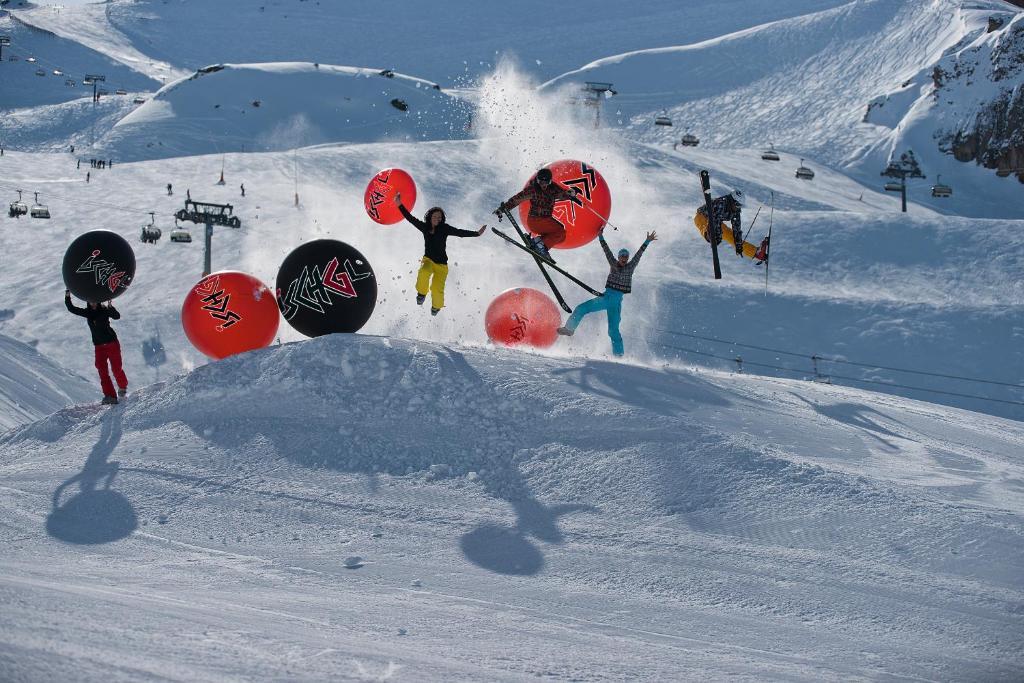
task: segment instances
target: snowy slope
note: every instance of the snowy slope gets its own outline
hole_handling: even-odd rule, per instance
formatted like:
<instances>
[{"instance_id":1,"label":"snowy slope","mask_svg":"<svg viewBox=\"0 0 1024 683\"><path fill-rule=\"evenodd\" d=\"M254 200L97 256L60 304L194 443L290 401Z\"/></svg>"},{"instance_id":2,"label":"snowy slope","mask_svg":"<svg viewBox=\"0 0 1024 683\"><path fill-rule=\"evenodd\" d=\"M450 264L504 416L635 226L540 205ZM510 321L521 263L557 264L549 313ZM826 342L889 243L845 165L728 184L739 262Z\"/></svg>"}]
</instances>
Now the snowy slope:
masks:
<instances>
[{"instance_id":1,"label":"snowy slope","mask_svg":"<svg viewBox=\"0 0 1024 683\"><path fill-rule=\"evenodd\" d=\"M71 408L0 437L0 530L6 549L0 560L0 593L7 625L0 633L0 669L16 679L125 677L224 680L251 678L442 680L598 679L807 680L866 678L1009 679L1021 670L1024 435L1020 423L837 387L592 361L530 357L517 353L357 335L326 338L235 357L139 392L114 411Z\"/></svg>"},{"instance_id":2,"label":"snowy slope","mask_svg":"<svg viewBox=\"0 0 1024 683\"><path fill-rule=\"evenodd\" d=\"M274 151L330 142L361 142L387 139L410 140L460 139L466 136L469 125L469 108L428 81L379 69L365 69L308 63L236 64L207 66L189 77L168 85L118 123L96 146L100 156L124 161L236 151Z\"/></svg>"},{"instance_id":3,"label":"snowy slope","mask_svg":"<svg viewBox=\"0 0 1024 683\"><path fill-rule=\"evenodd\" d=\"M947 51L973 40L984 41L985 20L991 13L1006 14L1008 6L999 0L966 4L958 0L865 0L807 15L776 21L697 43L635 51L600 59L545 83L544 88L572 94L586 81L612 82L618 94L604 104L607 119L635 139L669 146L688 130L713 149L775 147L819 164L845 170L864 182L882 188L880 175L890 156L913 148L930 179L939 174L957 189L952 200L933 200L929 193L930 182L911 185L914 199L944 212L985 217L1020 218L1019 184L953 159L939 149L938 134L950 120L942 107L933 112L931 72ZM886 110L863 122L868 105L889 99ZM899 108L918 102L920 110L906 120ZM973 98L953 96L962 109L971 109ZM655 126L657 115L669 116L674 126ZM1012 88L1018 77L1004 85Z\"/></svg>"},{"instance_id":4,"label":"snowy slope","mask_svg":"<svg viewBox=\"0 0 1024 683\"><path fill-rule=\"evenodd\" d=\"M73 374L39 353L34 346L19 342L0 332L0 432L28 422L33 422L52 413L65 406L97 399L99 391L80 376ZM12 311L0 311L0 330L11 327Z\"/></svg>"}]
</instances>

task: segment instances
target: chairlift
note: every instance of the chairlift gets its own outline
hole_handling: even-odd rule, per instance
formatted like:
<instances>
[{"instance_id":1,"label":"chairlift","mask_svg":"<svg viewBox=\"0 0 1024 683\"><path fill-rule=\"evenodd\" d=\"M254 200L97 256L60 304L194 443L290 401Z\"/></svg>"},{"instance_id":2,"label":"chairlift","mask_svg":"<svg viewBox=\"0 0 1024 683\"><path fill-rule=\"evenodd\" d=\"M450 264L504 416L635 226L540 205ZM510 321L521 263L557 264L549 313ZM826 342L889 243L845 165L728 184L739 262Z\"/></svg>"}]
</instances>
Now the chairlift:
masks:
<instances>
[{"instance_id":1,"label":"chairlift","mask_svg":"<svg viewBox=\"0 0 1024 683\"><path fill-rule=\"evenodd\" d=\"M699 139L694 135L690 133L686 133L681 137L680 142L675 145L674 144L674 148L679 146L694 147L699 145Z\"/></svg>"},{"instance_id":2,"label":"chairlift","mask_svg":"<svg viewBox=\"0 0 1024 683\"><path fill-rule=\"evenodd\" d=\"M54 76L63 76L64 72L59 69L54 69L52 72Z\"/></svg>"},{"instance_id":3,"label":"chairlift","mask_svg":"<svg viewBox=\"0 0 1024 683\"><path fill-rule=\"evenodd\" d=\"M73 79L68 78L66 79L65 80L65 85L69 87L75 87L76 83Z\"/></svg>"},{"instance_id":4,"label":"chairlift","mask_svg":"<svg viewBox=\"0 0 1024 683\"><path fill-rule=\"evenodd\" d=\"M124 89L116 89L115 92L116 95L127 95L127 91Z\"/></svg>"},{"instance_id":5,"label":"chairlift","mask_svg":"<svg viewBox=\"0 0 1024 683\"><path fill-rule=\"evenodd\" d=\"M673 125L672 121L669 117L664 115L656 116L655 125L660 126L667 126L671 127Z\"/></svg>"},{"instance_id":6,"label":"chairlift","mask_svg":"<svg viewBox=\"0 0 1024 683\"><path fill-rule=\"evenodd\" d=\"M903 185L899 182L891 181L885 183L884 187L885 191L896 192L901 192L903 189Z\"/></svg>"},{"instance_id":7,"label":"chairlift","mask_svg":"<svg viewBox=\"0 0 1024 683\"><path fill-rule=\"evenodd\" d=\"M140 239L143 243L155 244L160 239L162 232L159 228L155 226L155 213L150 211L151 220L149 224L142 226L141 230Z\"/></svg>"},{"instance_id":8,"label":"chairlift","mask_svg":"<svg viewBox=\"0 0 1024 683\"><path fill-rule=\"evenodd\" d=\"M953 191L951 186L941 183L941 175L938 175L936 179L936 184L932 186L931 193L933 197L942 198L952 197Z\"/></svg>"},{"instance_id":9,"label":"chairlift","mask_svg":"<svg viewBox=\"0 0 1024 683\"><path fill-rule=\"evenodd\" d=\"M87 78L82 79L84 80L82 81L84 85L93 85L95 84L95 80L87 77Z\"/></svg>"},{"instance_id":10,"label":"chairlift","mask_svg":"<svg viewBox=\"0 0 1024 683\"><path fill-rule=\"evenodd\" d=\"M38 196L38 192L35 192L35 202L30 211L31 218L50 219L51 216L47 206L39 203Z\"/></svg>"},{"instance_id":11,"label":"chairlift","mask_svg":"<svg viewBox=\"0 0 1024 683\"><path fill-rule=\"evenodd\" d=\"M100 88L99 90L98 88L97 95L100 96L105 96L109 95L109 91L105 89Z\"/></svg>"},{"instance_id":12,"label":"chairlift","mask_svg":"<svg viewBox=\"0 0 1024 683\"><path fill-rule=\"evenodd\" d=\"M35 63L37 60L33 57L31 56L27 58L26 61L30 63Z\"/></svg>"},{"instance_id":13,"label":"chairlift","mask_svg":"<svg viewBox=\"0 0 1024 683\"><path fill-rule=\"evenodd\" d=\"M35 71L35 75L41 77L45 77L46 75L46 71L40 68Z\"/></svg>"},{"instance_id":14,"label":"chairlift","mask_svg":"<svg viewBox=\"0 0 1024 683\"><path fill-rule=\"evenodd\" d=\"M27 205L21 199L22 192L21 190L17 190L19 197L18 201L12 202L9 206L9 218L17 218L23 215L27 215L29 210Z\"/></svg>"},{"instance_id":15,"label":"chairlift","mask_svg":"<svg viewBox=\"0 0 1024 683\"><path fill-rule=\"evenodd\" d=\"M800 179L809 180L813 180L815 173L809 168L804 166L804 159L801 158L799 166L795 173L796 178Z\"/></svg>"},{"instance_id":16,"label":"chairlift","mask_svg":"<svg viewBox=\"0 0 1024 683\"><path fill-rule=\"evenodd\" d=\"M780 161L779 155L774 149L773 145L771 143L768 149L762 150L761 155L761 159L767 161Z\"/></svg>"},{"instance_id":17,"label":"chairlift","mask_svg":"<svg viewBox=\"0 0 1024 683\"><path fill-rule=\"evenodd\" d=\"M171 242L187 243L191 243L192 241L191 233L186 229L176 226L170 233L169 238Z\"/></svg>"},{"instance_id":18,"label":"chairlift","mask_svg":"<svg viewBox=\"0 0 1024 683\"><path fill-rule=\"evenodd\" d=\"M8 60L8 61L13 62L21 61L18 55L11 54L13 55L9 55Z\"/></svg>"},{"instance_id":19,"label":"chairlift","mask_svg":"<svg viewBox=\"0 0 1024 683\"><path fill-rule=\"evenodd\" d=\"M137 104L136 105L145 103L146 99L142 97L135 97L133 100L133 104Z\"/></svg>"}]
</instances>

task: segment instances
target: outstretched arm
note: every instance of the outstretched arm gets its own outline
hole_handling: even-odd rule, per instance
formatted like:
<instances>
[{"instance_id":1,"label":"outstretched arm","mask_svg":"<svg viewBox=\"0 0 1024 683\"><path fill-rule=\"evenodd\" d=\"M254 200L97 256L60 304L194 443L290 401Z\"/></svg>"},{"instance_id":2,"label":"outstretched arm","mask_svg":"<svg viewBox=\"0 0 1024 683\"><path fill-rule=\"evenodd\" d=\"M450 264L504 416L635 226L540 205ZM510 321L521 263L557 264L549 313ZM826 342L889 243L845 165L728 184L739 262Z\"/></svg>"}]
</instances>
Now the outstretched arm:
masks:
<instances>
[{"instance_id":1,"label":"outstretched arm","mask_svg":"<svg viewBox=\"0 0 1024 683\"><path fill-rule=\"evenodd\" d=\"M87 317L87 312L85 308L81 308L74 306L71 299L70 292L66 289L65 296L65 304L69 312L83 317Z\"/></svg>"},{"instance_id":2,"label":"outstretched arm","mask_svg":"<svg viewBox=\"0 0 1024 683\"><path fill-rule=\"evenodd\" d=\"M401 202L401 192L396 192L394 200L404 218L415 227L422 232L427 230L427 224L413 216L404 206Z\"/></svg>"},{"instance_id":3,"label":"outstretched arm","mask_svg":"<svg viewBox=\"0 0 1024 683\"><path fill-rule=\"evenodd\" d=\"M498 211L502 211L509 210L519 205L523 201L531 197L532 195L532 191L530 185L518 193L514 195L500 205Z\"/></svg>"},{"instance_id":4,"label":"outstretched arm","mask_svg":"<svg viewBox=\"0 0 1024 683\"><path fill-rule=\"evenodd\" d=\"M651 242L657 240L657 236L656 232L652 231L647 233L645 241L630 261L629 265L635 268L643 254Z\"/></svg>"},{"instance_id":5,"label":"outstretched arm","mask_svg":"<svg viewBox=\"0 0 1024 683\"><path fill-rule=\"evenodd\" d=\"M606 256L606 258L610 266L614 266L617 261L607 244L604 238L603 233L604 228L603 227L599 233L599 242Z\"/></svg>"},{"instance_id":6,"label":"outstretched arm","mask_svg":"<svg viewBox=\"0 0 1024 683\"><path fill-rule=\"evenodd\" d=\"M482 235L486 227L487 226L481 226L480 231L459 229L449 225L448 228L448 234L460 237L476 237Z\"/></svg>"}]
</instances>

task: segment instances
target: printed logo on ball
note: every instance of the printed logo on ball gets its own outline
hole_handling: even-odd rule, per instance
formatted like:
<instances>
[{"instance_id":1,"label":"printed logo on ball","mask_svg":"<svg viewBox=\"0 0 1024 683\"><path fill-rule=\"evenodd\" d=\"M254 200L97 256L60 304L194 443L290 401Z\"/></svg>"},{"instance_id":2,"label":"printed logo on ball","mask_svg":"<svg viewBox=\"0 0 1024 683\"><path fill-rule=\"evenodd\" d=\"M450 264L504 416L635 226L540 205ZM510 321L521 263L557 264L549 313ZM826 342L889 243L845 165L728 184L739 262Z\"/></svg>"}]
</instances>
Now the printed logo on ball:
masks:
<instances>
[{"instance_id":1,"label":"printed logo on ball","mask_svg":"<svg viewBox=\"0 0 1024 683\"><path fill-rule=\"evenodd\" d=\"M289 320L297 313L300 307L325 315L325 306L333 306L335 302L332 295L348 299L359 297L355 282L372 276L372 271L357 272L351 261L347 258L343 264L344 269L339 272L339 258L333 257L321 271L320 265L305 266L298 277L290 281L283 297L278 290L278 299L283 316Z\"/></svg>"},{"instance_id":2,"label":"printed logo on ball","mask_svg":"<svg viewBox=\"0 0 1024 683\"><path fill-rule=\"evenodd\" d=\"M126 274L124 270L118 272L116 264L112 263L100 258L101 250L95 249L91 254L76 270L76 274L92 273L94 277L94 283L107 287L112 294L121 283Z\"/></svg>"},{"instance_id":3,"label":"printed logo on ball","mask_svg":"<svg viewBox=\"0 0 1024 683\"><path fill-rule=\"evenodd\" d=\"M223 331L242 320L242 316L229 309L231 294L225 292L220 285L220 277L216 276L199 283L194 290L201 295L202 309L208 311L213 319L221 321L221 324L216 327L216 331Z\"/></svg>"}]
</instances>

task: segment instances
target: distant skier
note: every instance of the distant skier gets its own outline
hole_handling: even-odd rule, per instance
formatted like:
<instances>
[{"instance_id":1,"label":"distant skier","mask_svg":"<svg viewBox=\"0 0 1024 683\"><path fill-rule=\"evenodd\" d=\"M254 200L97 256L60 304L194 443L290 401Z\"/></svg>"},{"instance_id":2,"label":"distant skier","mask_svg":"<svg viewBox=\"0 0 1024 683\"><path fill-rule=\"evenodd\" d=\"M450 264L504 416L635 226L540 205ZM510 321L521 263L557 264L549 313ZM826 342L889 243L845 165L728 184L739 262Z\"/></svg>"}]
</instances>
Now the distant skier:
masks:
<instances>
[{"instance_id":1,"label":"distant skier","mask_svg":"<svg viewBox=\"0 0 1024 683\"><path fill-rule=\"evenodd\" d=\"M244 183L240 185L241 195L243 197L245 197L245 190Z\"/></svg>"},{"instance_id":2,"label":"distant skier","mask_svg":"<svg viewBox=\"0 0 1024 683\"><path fill-rule=\"evenodd\" d=\"M86 178L87 185L90 181L91 171L87 171Z\"/></svg>"},{"instance_id":3,"label":"distant skier","mask_svg":"<svg viewBox=\"0 0 1024 683\"><path fill-rule=\"evenodd\" d=\"M172 184L168 183L166 187L167 193L168 196L172 196L173 194Z\"/></svg>"},{"instance_id":4,"label":"distant skier","mask_svg":"<svg viewBox=\"0 0 1024 683\"><path fill-rule=\"evenodd\" d=\"M551 247L564 241L566 236L564 226L551 216L556 202L574 198L577 193L576 188L566 189L554 182L550 169L542 168L535 175L526 188L511 197L500 205L494 212L500 219L504 212L509 210L529 199L530 207L526 223L530 231L536 234L531 240L534 250L544 257L554 261L549 252Z\"/></svg>"},{"instance_id":5,"label":"distant skier","mask_svg":"<svg viewBox=\"0 0 1024 683\"><path fill-rule=\"evenodd\" d=\"M745 199L742 191L737 189L728 194L712 200L711 207L713 218L710 222L717 245L722 243L723 237L723 223L731 224L731 229L725 228L724 240L733 245L737 254L753 258L756 248L752 245L745 245L741 225L741 212ZM698 210L694 218L695 225L709 243L707 207L702 205Z\"/></svg>"},{"instance_id":6,"label":"distant skier","mask_svg":"<svg viewBox=\"0 0 1024 683\"><path fill-rule=\"evenodd\" d=\"M432 207L426 213L422 221L411 215L401 202L401 193L396 192L394 200L403 216L423 234L424 242L424 254L416 279L416 303L422 306L429 290L432 304L431 314L436 316L444 305L444 294L445 284L448 273L448 259L446 251L446 241L449 236L466 237L476 237L482 235L487 226L483 226L477 231L459 229L447 224L444 211L439 207Z\"/></svg>"},{"instance_id":7,"label":"distant skier","mask_svg":"<svg viewBox=\"0 0 1024 683\"><path fill-rule=\"evenodd\" d=\"M126 395L128 381L122 367L121 351L117 336L110 324L110 319L119 320L120 315L110 302L100 303L88 302L85 308L76 307L72 302L70 291L65 290L65 303L68 310L72 313L87 319L94 347L95 359L95 366L98 372L103 393L102 405L118 404L118 398ZM108 372L108 362L118 388L116 393Z\"/></svg>"},{"instance_id":8,"label":"distant skier","mask_svg":"<svg viewBox=\"0 0 1024 683\"><path fill-rule=\"evenodd\" d=\"M76 169L80 169L81 164L81 160L79 159L77 160Z\"/></svg>"},{"instance_id":9,"label":"distant skier","mask_svg":"<svg viewBox=\"0 0 1024 683\"><path fill-rule=\"evenodd\" d=\"M190 189L188 187L186 190L186 197L188 201L191 201Z\"/></svg>"},{"instance_id":10,"label":"distant skier","mask_svg":"<svg viewBox=\"0 0 1024 683\"><path fill-rule=\"evenodd\" d=\"M623 296L631 292L631 280L634 271L649 244L657 239L656 231L648 232L645 240L631 260L628 249L619 249L617 255L613 255L604 238L604 228L599 233L599 241L611 269L606 282L606 288L603 296L596 297L579 305L563 326L557 329L558 334L572 336L584 316L600 310L607 310L608 334L611 340L613 354L620 357L624 354L623 342L619 328Z\"/></svg>"}]
</instances>

